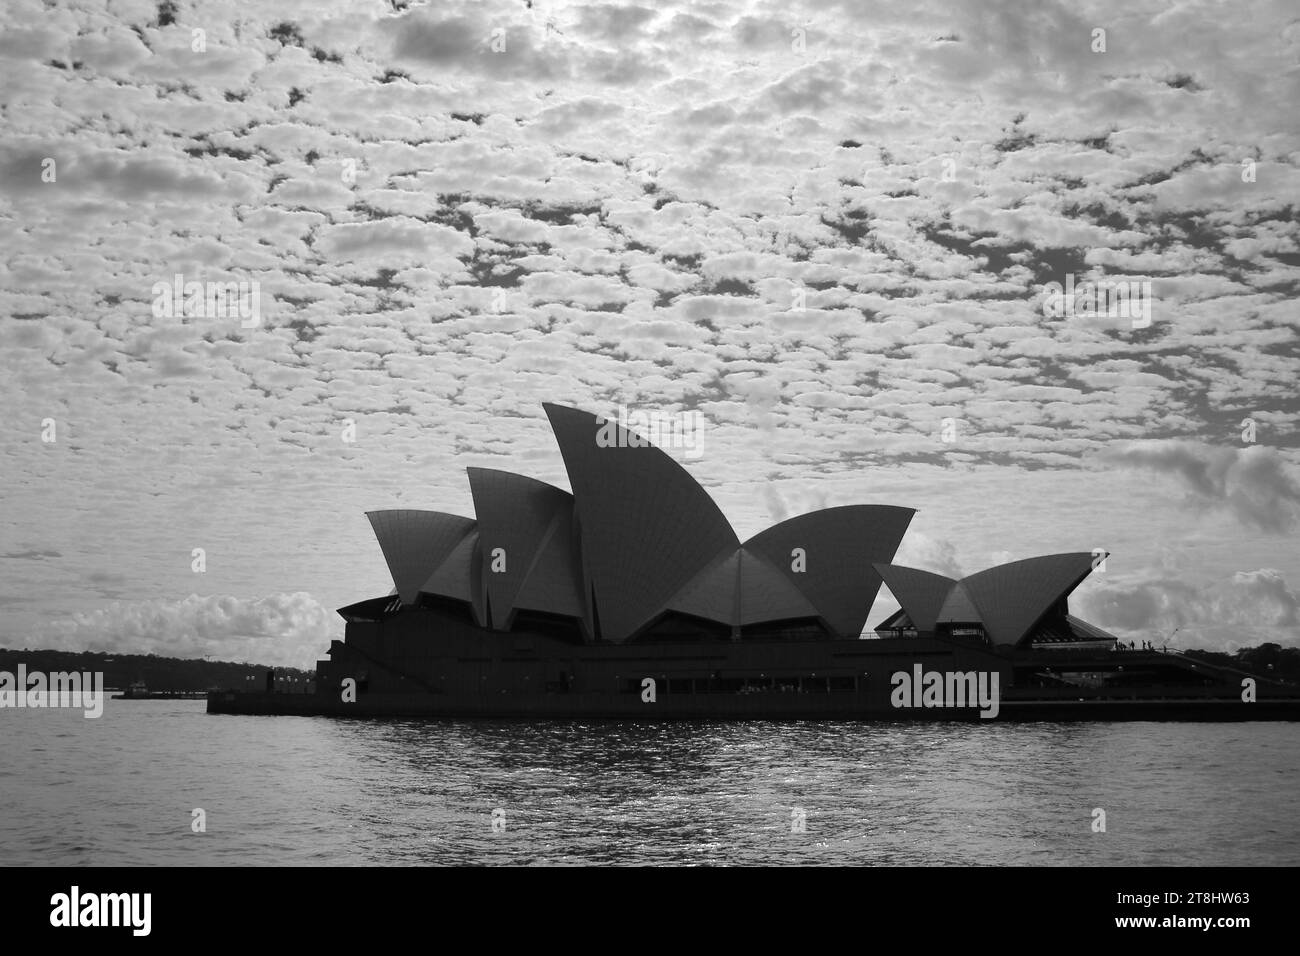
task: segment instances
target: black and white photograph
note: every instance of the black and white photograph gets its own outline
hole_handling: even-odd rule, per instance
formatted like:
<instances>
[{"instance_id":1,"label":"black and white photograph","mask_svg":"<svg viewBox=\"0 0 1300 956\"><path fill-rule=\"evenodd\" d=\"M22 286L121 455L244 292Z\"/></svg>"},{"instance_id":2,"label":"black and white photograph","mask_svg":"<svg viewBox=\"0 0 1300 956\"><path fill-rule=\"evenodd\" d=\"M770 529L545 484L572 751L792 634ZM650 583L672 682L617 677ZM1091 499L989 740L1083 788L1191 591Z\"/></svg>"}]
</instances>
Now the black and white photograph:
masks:
<instances>
[{"instance_id":1,"label":"black and white photograph","mask_svg":"<svg viewBox=\"0 0 1300 956\"><path fill-rule=\"evenodd\" d=\"M1041 893L1047 869L1090 883L1098 901L1070 920L1150 941L1166 928L1244 943L1260 928L1242 875L1300 865L1300 9L1291 3L1024 0L605 2L598 0L5 0L0 28L0 865L58 876L23 921L96 939L145 937L171 907L100 877L123 870L164 889L203 869L320 871L312 910L340 868L880 868L901 874L982 867L989 894Z\"/></svg>"}]
</instances>

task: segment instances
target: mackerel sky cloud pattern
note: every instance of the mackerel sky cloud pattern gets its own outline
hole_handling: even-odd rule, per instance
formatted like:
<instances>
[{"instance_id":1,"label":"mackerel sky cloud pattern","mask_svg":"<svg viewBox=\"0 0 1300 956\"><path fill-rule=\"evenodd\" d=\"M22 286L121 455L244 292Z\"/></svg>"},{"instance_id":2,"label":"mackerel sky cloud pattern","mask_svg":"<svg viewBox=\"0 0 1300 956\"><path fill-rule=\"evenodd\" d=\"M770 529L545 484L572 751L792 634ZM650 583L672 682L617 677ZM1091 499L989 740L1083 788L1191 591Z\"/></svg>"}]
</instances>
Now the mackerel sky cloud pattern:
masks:
<instances>
[{"instance_id":1,"label":"mackerel sky cloud pattern","mask_svg":"<svg viewBox=\"0 0 1300 956\"><path fill-rule=\"evenodd\" d=\"M1297 642L1300 326L1300 20L1290 3L1258 4L1244 17L1162 3L719 3L674 6L585 3L46 3L15 0L0 10L0 448L4 485L0 646L73 646L245 658L306 667L342 629L332 609L388 589L364 512L417 507L473 515L464 467L507 468L568 488L541 404L702 412L705 454L683 464L716 500L741 538L813 508L872 502L919 509L895 563L957 576L1028 555L1099 549L1112 555L1073 595L1083 616L1122 635L1173 631L1182 647ZM1067 277L1152 282L1152 325L1137 329L1104 317L1043 315L1043 286ZM238 317L154 316L152 287L184 280L260 284L261 324L243 328ZM897 607L883 591L872 624Z\"/></svg>"}]
</instances>

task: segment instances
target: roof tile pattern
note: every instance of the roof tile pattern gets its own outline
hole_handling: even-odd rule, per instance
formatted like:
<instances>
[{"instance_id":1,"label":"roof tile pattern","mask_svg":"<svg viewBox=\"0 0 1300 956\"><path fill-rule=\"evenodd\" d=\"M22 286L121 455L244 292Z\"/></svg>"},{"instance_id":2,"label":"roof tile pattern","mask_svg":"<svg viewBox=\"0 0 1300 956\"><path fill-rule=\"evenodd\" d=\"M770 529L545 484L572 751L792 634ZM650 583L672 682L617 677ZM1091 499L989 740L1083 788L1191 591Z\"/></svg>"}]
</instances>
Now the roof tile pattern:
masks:
<instances>
[{"instance_id":1,"label":"roof tile pattern","mask_svg":"<svg viewBox=\"0 0 1300 956\"><path fill-rule=\"evenodd\" d=\"M805 596L833 633L845 638L857 638L862 631L880 587L882 578L872 563L891 561L916 510L883 505L853 505L826 509L791 518L764 531L745 542L745 550L763 557ZM802 550L802 563L795 555L795 549Z\"/></svg>"},{"instance_id":2,"label":"roof tile pattern","mask_svg":"<svg viewBox=\"0 0 1300 956\"><path fill-rule=\"evenodd\" d=\"M957 582L953 579L935 573L912 568L885 564L875 564L875 568L914 626L921 631L933 631L939 614L947 597Z\"/></svg>"},{"instance_id":3,"label":"roof tile pattern","mask_svg":"<svg viewBox=\"0 0 1300 956\"><path fill-rule=\"evenodd\" d=\"M478 520L480 560L494 628L505 629L513 617L525 585L529 585L526 601L529 609L576 617L582 615L581 591L572 544L573 495L533 478L498 470L469 467L468 474Z\"/></svg>"},{"instance_id":4,"label":"roof tile pattern","mask_svg":"<svg viewBox=\"0 0 1300 956\"><path fill-rule=\"evenodd\" d=\"M658 614L682 587L721 556L738 548L739 540L715 502L681 465L659 448L647 444L633 445L644 441L613 422L606 431L616 438L605 448L596 442L604 421L579 409L545 404L574 493L585 594L594 592L602 639L623 643Z\"/></svg>"},{"instance_id":5,"label":"roof tile pattern","mask_svg":"<svg viewBox=\"0 0 1300 956\"><path fill-rule=\"evenodd\" d=\"M368 512L367 514L403 604L414 604L421 586L432 572L475 526L473 519L434 511L396 509Z\"/></svg>"},{"instance_id":6,"label":"roof tile pattern","mask_svg":"<svg viewBox=\"0 0 1300 956\"><path fill-rule=\"evenodd\" d=\"M995 644L1017 644L1055 603L1066 597L1092 572L1094 559L1091 552L1073 552L1035 557L997 566L967 577L962 582L982 616L986 632Z\"/></svg>"},{"instance_id":7,"label":"roof tile pattern","mask_svg":"<svg viewBox=\"0 0 1300 956\"><path fill-rule=\"evenodd\" d=\"M482 626L486 626L487 618L478 547L479 533L476 526L464 537L431 574L420 589L423 593L464 601L470 604L476 621Z\"/></svg>"},{"instance_id":8,"label":"roof tile pattern","mask_svg":"<svg viewBox=\"0 0 1300 956\"><path fill-rule=\"evenodd\" d=\"M990 642L1001 645L1016 644L1027 638L1036 624L1059 602L1065 599L1088 575L1095 565L1092 552L1073 552L1035 557L993 567L969 576L959 582L930 572L896 566L878 566L878 570L907 615L919 630L932 631L936 623L982 623Z\"/></svg>"},{"instance_id":9,"label":"roof tile pattern","mask_svg":"<svg viewBox=\"0 0 1300 956\"><path fill-rule=\"evenodd\" d=\"M818 617L819 613L803 593L788 580L764 557L742 546L729 554L725 554L684 586L667 604L667 609L734 626L743 626L763 622Z\"/></svg>"},{"instance_id":10,"label":"roof tile pattern","mask_svg":"<svg viewBox=\"0 0 1300 956\"><path fill-rule=\"evenodd\" d=\"M545 407L573 488L573 494L531 478L494 469L468 469L478 520L433 511L391 510L368 513L403 604L415 604L420 592L467 602L479 624L507 630L520 609L583 620L587 636L624 643L669 611L737 627L815 617L840 639L859 636L883 580L917 629L932 632L937 624L979 622L994 644L1017 644L1092 571L1094 555L1084 552L1049 555L1001 565L956 581L938 574L890 564L915 511L892 506L856 505L826 509L788 519L741 543L713 499L674 458L623 428L581 410L547 403Z\"/></svg>"}]
</instances>

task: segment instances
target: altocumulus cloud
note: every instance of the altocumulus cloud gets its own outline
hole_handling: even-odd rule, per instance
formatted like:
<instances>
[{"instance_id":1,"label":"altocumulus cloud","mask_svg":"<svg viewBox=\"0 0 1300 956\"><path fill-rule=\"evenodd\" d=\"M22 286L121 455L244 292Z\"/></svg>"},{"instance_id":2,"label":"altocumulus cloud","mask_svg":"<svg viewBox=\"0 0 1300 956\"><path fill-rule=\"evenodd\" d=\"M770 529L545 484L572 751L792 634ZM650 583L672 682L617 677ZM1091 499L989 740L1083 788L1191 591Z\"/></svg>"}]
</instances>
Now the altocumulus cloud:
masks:
<instances>
[{"instance_id":1,"label":"altocumulus cloud","mask_svg":"<svg viewBox=\"0 0 1300 956\"><path fill-rule=\"evenodd\" d=\"M1264 531L1281 533L1295 526L1300 510L1300 485L1290 473L1284 460L1274 449L1261 445L1250 445L1240 448L1214 446L1185 440L1153 440L1131 443L1103 452L1100 457L1111 464L1152 470L1172 475L1181 481L1191 492L1189 504L1226 509L1244 524Z\"/></svg>"},{"instance_id":2,"label":"altocumulus cloud","mask_svg":"<svg viewBox=\"0 0 1300 956\"><path fill-rule=\"evenodd\" d=\"M116 602L104 608L74 614L70 618L51 623L40 645L46 647L195 658L205 655L264 664L301 667L319 657L333 639L342 639L342 619L304 591L250 599L227 596L189 596L183 599Z\"/></svg>"}]
</instances>

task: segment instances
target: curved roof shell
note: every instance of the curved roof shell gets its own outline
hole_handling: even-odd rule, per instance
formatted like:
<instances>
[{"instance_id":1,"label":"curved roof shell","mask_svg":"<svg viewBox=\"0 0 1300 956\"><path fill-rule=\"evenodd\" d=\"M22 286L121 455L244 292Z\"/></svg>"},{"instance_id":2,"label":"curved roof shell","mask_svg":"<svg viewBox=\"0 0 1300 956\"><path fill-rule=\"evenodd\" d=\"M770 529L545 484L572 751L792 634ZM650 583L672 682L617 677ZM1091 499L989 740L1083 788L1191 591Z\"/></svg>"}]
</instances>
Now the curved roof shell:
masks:
<instances>
[{"instance_id":1,"label":"curved roof shell","mask_svg":"<svg viewBox=\"0 0 1300 956\"><path fill-rule=\"evenodd\" d=\"M788 519L758 534L745 543L745 549L763 557L805 596L831 631L842 637L855 638L862 632L882 581L873 564L891 562L916 509L879 505L853 505L825 509ZM802 549L802 565L795 559L795 549Z\"/></svg>"},{"instance_id":2,"label":"curved roof shell","mask_svg":"<svg viewBox=\"0 0 1300 956\"><path fill-rule=\"evenodd\" d=\"M686 470L663 451L616 424L574 408L544 404L574 492L584 593L593 595L602 639L621 643L653 619L682 587L721 556L736 549L740 542L718 506Z\"/></svg>"},{"instance_id":3,"label":"curved roof shell","mask_svg":"<svg viewBox=\"0 0 1300 956\"><path fill-rule=\"evenodd\" d=\"M1094 557L1091 552L1075 552L1034 557L990 568L957 581L929 572L898 566L881 566L877 569L912 622L919 630L932 631L936 623L981 623L990 641L998 645L1015 644L1025 639L1040 620L1079 585L1093 569Z\"/></svg>"},{"instance_id":4,"label":"curved roof shell","mask_svg":"<svg viewBox=\"0 0 1300 956\"><path fill-rule=\"evenodd\" d=\"M1014 644L1023 639L1040 619L1058 602L1066 598L1092 572L1094 557L1091 552L1076 552L1040 556L1013 562L982 571L963 579L962 583L981 614L986 633L994 644Z\"/></svg>"},{"instance_id":5,"label":"curved roof shell","mask_svg":"<svg viewBox=\"0 0 1300 956\"><path fill-rule=\"evenodd\" d=\"M414 604L422 585L433 571L475 527L473 519L441 512L405 509L366 512L378 541L403 604Z\"/></svg>"},{"instance_id":6,"label":"curved roof shell","mask_svg":"<svg viewBox=\"0 0 1300 956\"><path fill-rule=\"evenodd\" d=\"M881 575L884 583L907 615L913 626L922 631L933 631L940 612L947 598L957 583L954 579L935 573L907 567L876 563L875 569Z\"/></svg>"},{"instance_id":7,"label":"curved roof shell","mask_svg":"<svg viewBox=\"0 0 1300 956\"><path fill-rule=\"evenodd\" d=\"M481 626L487 626L486 592L483 585L479 555L479 532L476 525L447 555L431 573L419 590L424 594L464 601L470 604L475 621Z\"/></svg>"},{"instance_id":8,"label":"curved roof shell","mask_svg":"<svg viewBox=\"0 0 1300 956\"><path fill-rule=\"evenodd\" d=\"M671 598L666 603L665 609L737 627L740 616L740 597L739 580L741 551L737 549L721 555L710 565L692 578Z\"/></svg>"},{"instance_id":9,"label":"curved roof shell","mask_svg":"<svg viewBox=\"0 0 1300 956\"><path fill-rule=\"evenodd\" d=\"M821 616L817 607L811 602L806 594L788 579L777 566L760 554L753 553L746 544L740 551L740 625L745 626L761 622L816 617Z\"/></svg>"},{"instance_id":10,"label":"curved roof shell","mask_svg":"<svg viewBox=\"0 0 1300 956\"><path fill-rule=\"evenodd\" d=\"M572 535L574 496L545 482L506 471L471 467L467 469L477 517L479 550L493 628L508 628L518 607L574 617L582 617L581 587Z\"/></svg>"},{"instance_id":11,"label":"curved roof shell","mask_svg":"<svg viewBox=\"0 0 1300 956\"><path fill-rule=\"evenodd\" d=\"M742 546L729 554L725 554L685 585L667 604L667 609L737 627L760 622L815 617L820 614L803 593L763 556L751 552Z\"/></svg>"},{"instance_id":12,"label":"curved roof shell","mask_svg":"<svg viewBox=\"0 0 1300 956\"><path fill-rule=\"evenodd\" d=\"M709 494L668 454L617 424L578 409L545 404L574 494L528 477L492 469L468 468L478 520L434 511L403 509L368 512L402 604L414 604L421 593L468 602L479 625L508 630L518 610L581 618L589 635L623 643L669 611L733 627L815 617L841 638L859 635L883 580L915 627L929 632L942 622L980 622L994 644L1018 643L1092 571L1094 555L1083 552L1047 555L991 568L958 581L937 574L890 564L915 510L874 504L831 508L782 521L742 544Z\"/></svg>"}]
</instances>

